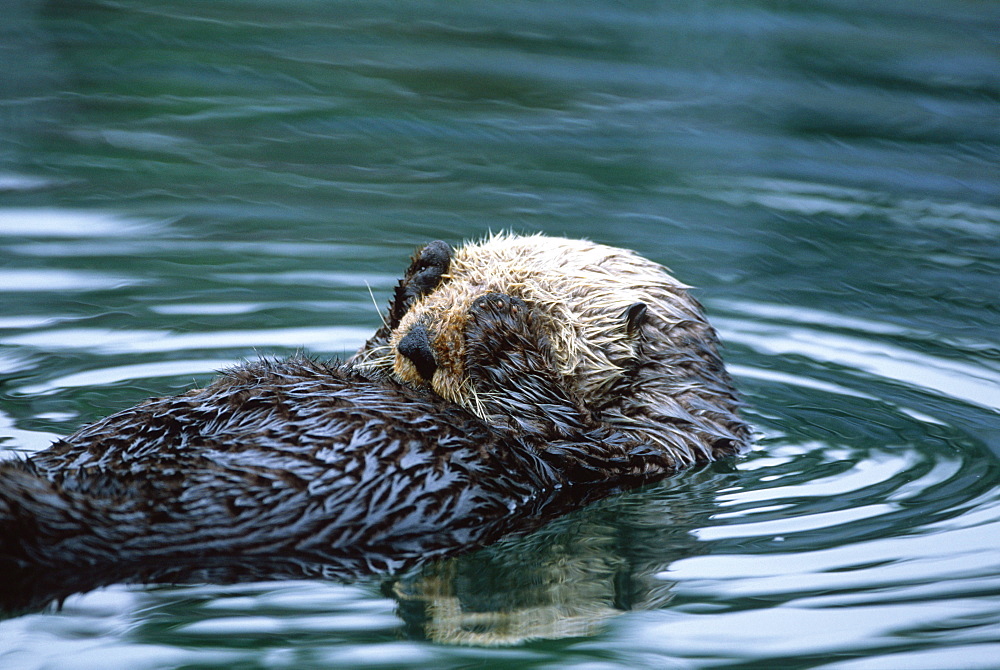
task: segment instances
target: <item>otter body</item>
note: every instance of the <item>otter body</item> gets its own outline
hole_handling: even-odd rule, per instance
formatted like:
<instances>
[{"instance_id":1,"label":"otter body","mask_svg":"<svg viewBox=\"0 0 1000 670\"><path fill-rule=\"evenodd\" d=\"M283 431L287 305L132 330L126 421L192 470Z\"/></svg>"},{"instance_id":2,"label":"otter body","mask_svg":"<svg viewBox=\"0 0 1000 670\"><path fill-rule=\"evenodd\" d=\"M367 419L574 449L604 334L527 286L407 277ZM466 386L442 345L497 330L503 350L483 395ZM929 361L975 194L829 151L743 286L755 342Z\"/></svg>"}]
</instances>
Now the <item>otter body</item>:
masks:
<instances>
[{"instance_id":1,"label":"otter body","mask_svg":"<svg viewBox=\"0 0 1000 670\"><path fill-rule=\"evenodd\" d=\"M0 508L7 523L5 552L36 563L134 561L168 558L287 553L318 558L370 552L374 560L403 560L476 540L494 524L511 515L510 498L528 507L550 493L554 474L523 445L508 440L453 404L382 381L377 383L343 367L327 367L303 359L271 363L257 363L234 370L207 388L175 397L151 400L91 425L26 461L6 465Z\"/></svg>"},{"instance_id":2,"label":"otter body","mask_svg":"<svg viewBox=\"0 0 1000 670\"><path fill-rule=\"evenodd\" d=\"M301 359L248 364L227 373L210 386L175 397L151 400L88 426L25 461L0 464L0 559L23 565L100 565L257 556L292 556L321 561L356 560L379 572L490 542L526 519L669 474L679 467L737 451L745 443L746 429L735 413L736 400L715 353L712 331L687 354L664 353L656 347L660 317L646 318L648 301L631 301L621 313L616 302L601 317L604 335L585 329L569 336L553 324L553 309L530 292L504 283L480 282L471 290L446 244L437 241L418 253L395 293L385 327L348 363L327 366ZM658 399L669 373L682 397L704 376L708 394L723 392L721 403L664 409ZM706 443L709 434L713 443L697 450L683 441ZM720 424L720 406L733 418Z\"/></svg>"}]
</instances>

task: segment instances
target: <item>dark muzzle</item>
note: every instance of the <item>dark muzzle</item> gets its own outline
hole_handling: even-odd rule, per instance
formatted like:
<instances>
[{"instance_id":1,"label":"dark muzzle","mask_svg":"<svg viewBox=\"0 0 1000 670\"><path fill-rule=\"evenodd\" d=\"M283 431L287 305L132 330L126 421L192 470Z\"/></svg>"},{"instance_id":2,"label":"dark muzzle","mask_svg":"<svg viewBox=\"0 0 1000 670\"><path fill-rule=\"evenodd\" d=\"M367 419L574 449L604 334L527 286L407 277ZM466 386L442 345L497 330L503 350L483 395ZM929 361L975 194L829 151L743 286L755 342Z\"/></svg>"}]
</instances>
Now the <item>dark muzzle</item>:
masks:
<instances>
[{"instance_id":1,"label":"dark muzzle","mask_svg":"<svg viewBox=\"0 0 1000 670\"><path fill-rule=\"evenodd\" d=\"M398 352L412 362L423 379L430 381L437 367L427 330L423 325L417 324L400 340L397 346Z\"/></svg>"}]
</instances>

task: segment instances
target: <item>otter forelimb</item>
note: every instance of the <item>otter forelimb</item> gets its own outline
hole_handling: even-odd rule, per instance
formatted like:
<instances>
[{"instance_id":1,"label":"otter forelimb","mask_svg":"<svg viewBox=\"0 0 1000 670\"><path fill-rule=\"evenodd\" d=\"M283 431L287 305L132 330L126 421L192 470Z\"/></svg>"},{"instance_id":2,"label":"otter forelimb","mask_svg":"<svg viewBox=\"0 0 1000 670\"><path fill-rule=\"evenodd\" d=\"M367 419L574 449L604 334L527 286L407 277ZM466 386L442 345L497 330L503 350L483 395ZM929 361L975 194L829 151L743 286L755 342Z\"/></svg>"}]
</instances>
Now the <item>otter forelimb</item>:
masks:
<instances>
[{"instance_id":1,"label":"otter forelimb","mask_svg":"<svg viewBox=\"0 0 1000 670\"><path fill-rule=\"evenodd\" d=\"M676 470L676 463L660 450L600 420L567 392L568 385L561 380L556 372L541 315L519 298L499 293L488 293L473 302L465 335L465 366L470 382L485 410L495 424L502 425L539 451L540 456L567 482L599 482L632 485L666 475Z\"/></svg>"}]
</instances>

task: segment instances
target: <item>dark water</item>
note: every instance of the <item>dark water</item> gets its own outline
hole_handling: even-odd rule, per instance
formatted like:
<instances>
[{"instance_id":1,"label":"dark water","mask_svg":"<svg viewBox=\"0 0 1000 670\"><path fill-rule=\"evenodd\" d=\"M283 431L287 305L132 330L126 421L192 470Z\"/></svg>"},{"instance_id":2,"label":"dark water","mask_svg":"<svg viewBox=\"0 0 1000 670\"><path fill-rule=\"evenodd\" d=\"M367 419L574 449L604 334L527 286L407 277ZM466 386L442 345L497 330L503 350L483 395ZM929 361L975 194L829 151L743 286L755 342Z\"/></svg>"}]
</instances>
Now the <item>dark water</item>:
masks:
<instances>
[{"instance_id":1,"label":"dark water","mask_svg":"<svg viewBox=\"0 0 1000 670\"><path fill-rule=\"evenodd\" d=\"M0 620L0 668L651 667L997 668L1000 652L1000 4L985 2L576 2L50 1L13 0L0 32L0 450L32 451L85 423L145 398L189 388L239 359L304 350L327 358L354 350L377 325L381 306L414 246L436 237L455 243L501 229L585 237L638 250L695 286L715 323L761 439L750 455L588 507L534 533L394 578L346 584L323 580L142 588L118 585L67 599L64 608Z\"/></svg>"}]
</instances>

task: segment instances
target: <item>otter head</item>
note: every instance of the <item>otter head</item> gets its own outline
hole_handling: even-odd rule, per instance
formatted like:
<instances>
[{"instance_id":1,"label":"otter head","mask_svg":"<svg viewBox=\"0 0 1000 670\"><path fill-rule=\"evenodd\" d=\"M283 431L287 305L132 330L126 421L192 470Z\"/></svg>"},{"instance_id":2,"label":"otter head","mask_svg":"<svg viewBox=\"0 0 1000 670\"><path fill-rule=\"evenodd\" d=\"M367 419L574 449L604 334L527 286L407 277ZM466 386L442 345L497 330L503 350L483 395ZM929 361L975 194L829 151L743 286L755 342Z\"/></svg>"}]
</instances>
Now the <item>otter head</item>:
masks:
<instances>
[{"instance_id":1,"label":"otter head","mask_svg":"<svg viewBox=\"0 0 1000 670\"><path fill-rule=\"evenodd\" d=\"M469 387L463 367L466 325L471 304L481 295L501 292L522 299L535 311L551 345L557 373L576 398L594 410L615 400L611 392L641 357L642 332L648 322L661 329L675 316L663 308L663 303L676 303L685 288L659 266L628 251L580 240L503 234L456 249L434 287L412 300L393 327L382 355L359 357L364 365L392 369L394 377L408 385L429 387L443 397L475 411L474 389ZM426 246L440 256L441 242ZM420 264L424 251L415 256L414 265Z\"/></svg>"},{"instance_id":2,"label":"otter head","mask_svg":"<svg viewBox=\"0 0 1000 670\"><path fill-rule=\"evenodd\" d=\"M488 420L477 398L476 390L464 371L465 337L473 303L485 294L500 293L520 298L530 308L550 348L555 373L566 394L595 415L638 438L670 451L681 465L740 451L749 442L749 430L738 414L740 403L716 349L717 338L696 300L663 267L632 252L582 240L501 234L452 250L442 242L432 243L417 253L408 273L421 281L401 282L391 311L391 321L351 360L361 367L381 371L410 386L428 388Z\"/></svg>"}]
</instances>

